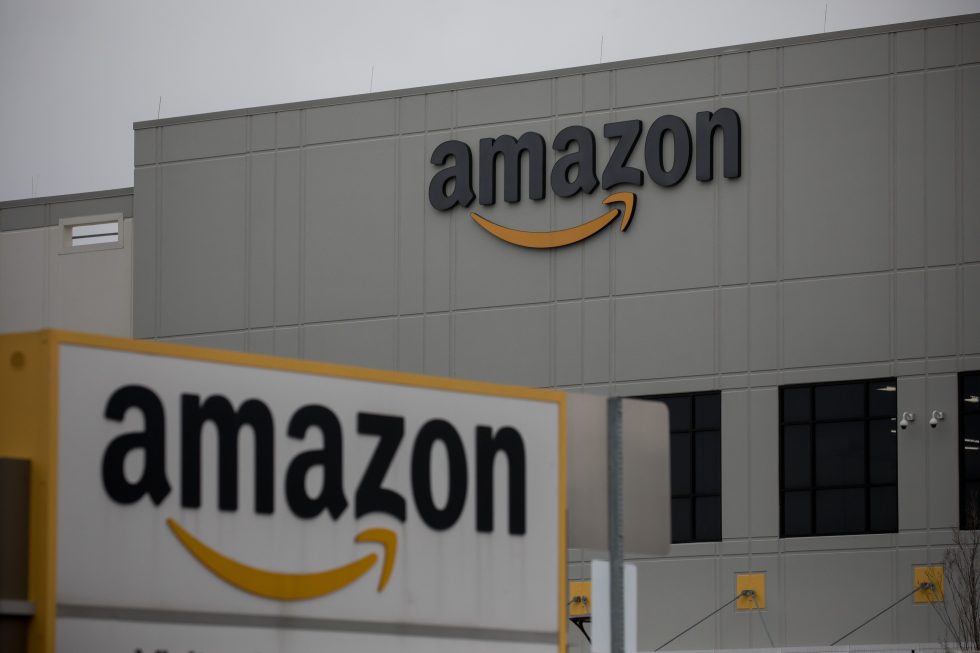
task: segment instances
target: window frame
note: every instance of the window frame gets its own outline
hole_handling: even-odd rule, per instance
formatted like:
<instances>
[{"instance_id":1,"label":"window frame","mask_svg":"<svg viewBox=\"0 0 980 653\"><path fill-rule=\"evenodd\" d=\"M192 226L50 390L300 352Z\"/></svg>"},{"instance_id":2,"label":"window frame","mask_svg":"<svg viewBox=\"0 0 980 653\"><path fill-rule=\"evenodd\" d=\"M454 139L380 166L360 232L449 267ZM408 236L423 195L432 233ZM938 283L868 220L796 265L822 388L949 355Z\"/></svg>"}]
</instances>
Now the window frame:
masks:
<instances>
[{"instance_id":1,"label":"window frame","mask_svg":"<svg viewBox=\"0 0 980 653\"><path fill-rule=\"evenodd\" d=\"M686 499L690 500L691 533L692 539L676 540L673 530L673 515L671 519L671 544L688 544L712 542L721 542L723 538L723 507L721 503L723 491L722 454L723 422L722 395L721 390L706 390L708 391L685 392L657 395L648 395L636 398L667 403L664 400L690 398L690 426L686 432L690 437L689 449L690 467L690 494L674 496L672 486L670 491L671 510L673 513L673 503L675 499ZM698 493L696 475L697 462L695 451L696 433L717 432L719 437L718 458L719 479L718 477L718 493ZM718 538L697 539L697 522L696 499L717 497L719 504L717 530ZM697 428L696 413L696 397L712 397L717 399L719 419L717 428ZM671 458L670 463L671 471L673 467L673 447L670 446ZM669 427L668 439L676 432Z\"/></svg>"},{"instance_id":2,"label":"window frame","mask_svg":"<svg viewBox=\"0 0 980 653\"><path fill-rule=\"evenodd\" d=\"M976 408L968 408L965 386L966 377L974 377L980 380L980 370L976 371L965 371L959 372L957 382L957 417L958 421L957 436L958 470L959 529L964 530L980 530L980 523L973 525L974 529L967 523L966 514L968 503L965 496L965 489L967 481L965 478L964 457L966 434L966 416L980 414L980 403L976 404ZM978 502L978 511L980 511L980 502Z\"/></svg>"},{"instance_id":3,"label":"window frame","mask_svg":"<svg viewBox=\"0 0 980 653\"><path fill-rule=\"evenodd\" d=\"M779 498L779 538L828 537L836 536L898 533L898 503L897 436L897 377L883 377L883 378L839 380L821 382L780 385L778 399L778 433L779 451L778 456ZM863 451L864 457L863 484L818 485L817 466L817 426L827 424L858 422L863 422ZM864 529L857 531L817 532L817 495L820 490L864 490ZM851 385L864 385L863 412L862 417L816 419L816 390L821 387ZM889 418L895 426L895 451L896 469L894 483L872 483L871 464L872 422ZM810 483L806 486L786 488L786 430L788 426L809 426ZM785 500L787 492L805 492L810 492L810 514L809 533L786 535ZM871 496L873 488L895 488L895 520L894 529L872 529L872 517ZM883 383L895 387L895 413L888 418L871 414L871 385ZM808 420L787 422L785 412L785 396L786 390L809 389L809 411Z\"/></svg>"}]
</instances>

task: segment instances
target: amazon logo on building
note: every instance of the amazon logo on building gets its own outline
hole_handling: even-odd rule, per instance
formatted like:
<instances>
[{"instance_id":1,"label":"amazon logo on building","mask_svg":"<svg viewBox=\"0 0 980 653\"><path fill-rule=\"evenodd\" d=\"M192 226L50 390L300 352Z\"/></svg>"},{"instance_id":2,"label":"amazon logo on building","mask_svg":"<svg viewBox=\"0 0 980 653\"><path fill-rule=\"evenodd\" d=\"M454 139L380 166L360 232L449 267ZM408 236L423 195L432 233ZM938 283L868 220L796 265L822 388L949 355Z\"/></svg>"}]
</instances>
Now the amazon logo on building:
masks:
<instances>
[{"instance_id":1,"label":"amazon logo on building","mask_svg":"<svg viewBox=\"0 0 980 653\"><path fill-rule=\"evenodd\" d=\"M481 139L479 145L478 202L486 208L496 203L498 159L503 159L503 200L511 204L521 201L525 165L529 199L542 201L546 195L546 176L554 194L561 198L572 198L580 193L591 194L601 185L604 191L621 186L643 186L644 170L629 165L630 158L643 133L643 121L637 119L605 123L602 136L614 144L609 158L598 175L595 134L580 124L560 130L551 145L555 153L565 153L554 161L549 176L546 169L546 141L540 133L526 132L518 138L510 135ZM659 186L669 187L681 183L694 161L698 181L707 182L713 178L714 134L720 130L723 150L723 175L728 179L741 177L741 131L739 115L732 109L722 108L714 112L697 112L693 146L691 129L683 119L675 115L659 116L647 130L643 145L646 174ZM601 203L608 205L622 203L623 209L614 208L581 225L563 230L540 232L521 231L494 222L474 211L469 215L476 223L493 235L509 243L529 248L555 248L579 242L599 232L622 213L621 232L628 227L634 211L635 193L628 191L610 193ZM430 163L443 167L432 175L428 189L429 203L438 211L448 211L457 206L469 207L477 197L473 185L473 155L468 145L458 140L449 140L438 145L432 153ZM673 143L673 156L669 166L665 160L665 142L669 136Z\"/></svg>"},{"instance_id":2,"label":"amazon logo on building","mask_svg":"<svg viewBox=\"0 0 980 653\"><path fill-rule=\"evenodd\" d=\"M233 513L247 509L258 515L271 515L276 508L276 493L283 492L286 507L297 520L337 520L350 509L357 520L369 515L383 515L398 523L417 518L434 532L470 527L481 533L494 532L494 464L498 459L506 466L507 533L522 538L527 532L527 463L522 433L510 426L477 425L466 437L473 438L470 448L463 445L463 435L449 420L431 415L406 442L406 419L403 415L361 411L355 414L356 434L345 433L334 409L316 402L300 406L290 415L284 436L310 446L291 458L281 479L275 478L277 450L276 420L268 404L255 397L236 405L221 394L180 393L177 438L179 449L179 481L175 489L166 462L168 416L158 393L145 385L129 384L116 388L105 405L104 418L121 423L132 410L142 417L143 430L115 435L103 450L101 470L102 486L113 502L126 506L147 498L158 506L176 489L182 509L201 509L202 483L216 483L218 511ZM227 556L194 536L173 518L167 518L167 526L188 552L213 574L244 591L270 599L296 600L313 598L343 589L370 571L379 557L373 552L333 569L300 573L281 573L253 566ZM355 542L382 545L384 558L376 591L383 591L394 570L398 546L397 532L386 528L367 528L356 534ZM254 443L254 496L246 509L239 501L239 444L244 434L250 434ZM373 441L373 452L363 469L345 469L343 450L351 437ZM394 488L388 481L389 471L398 460L409 462L409 488ZM217 469L202 469L202 440L213 435L217 440ZM468 524L459 523L467 501L475 501L475 522ZM467 450L475 451L475 491L471 491ZM353 473L359 479L351 497L345 491L344 479ZM133 455L143 463L137 476L126 460ZM410 447L410 457L395 457L402 446ZM446 488L437 498L434 485Z\"/></svg>"}]
</instances>

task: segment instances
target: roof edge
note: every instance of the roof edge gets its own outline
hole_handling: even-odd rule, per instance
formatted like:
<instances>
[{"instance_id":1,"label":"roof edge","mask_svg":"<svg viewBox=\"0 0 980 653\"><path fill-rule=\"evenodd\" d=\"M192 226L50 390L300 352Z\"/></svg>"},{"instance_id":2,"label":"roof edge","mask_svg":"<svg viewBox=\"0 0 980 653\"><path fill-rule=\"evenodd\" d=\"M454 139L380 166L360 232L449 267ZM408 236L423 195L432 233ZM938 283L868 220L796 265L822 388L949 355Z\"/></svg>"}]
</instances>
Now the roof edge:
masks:
<instances>
[{"instance_id":1,"label":"roof edge","mask_svg":"<svg viewBox=\"0 0 980 653\"><path fill-rule=\"evenodd\" d=\"M370 93L243 108L134 122L133 129L137 130L172 125L293 110L315 108L473 88L502 84L541 80L562 76L599 72L722 55L852 38L858 37L980 21L980 13L974 13L814 34L750 43L597 64L519 74Z\"/></svg>"},{"instance_id":2,"label":"roof edge","mask_svg":"<svg viewBox=\"0 0 980 653\"><path fill-rule=\"evenodd\" d=\"M130 196L134 194L134 187L120 188L59 195L0 201L0 209L7 209L38 205L53 204L116 197Z\"/></svg>"}]
</instances>

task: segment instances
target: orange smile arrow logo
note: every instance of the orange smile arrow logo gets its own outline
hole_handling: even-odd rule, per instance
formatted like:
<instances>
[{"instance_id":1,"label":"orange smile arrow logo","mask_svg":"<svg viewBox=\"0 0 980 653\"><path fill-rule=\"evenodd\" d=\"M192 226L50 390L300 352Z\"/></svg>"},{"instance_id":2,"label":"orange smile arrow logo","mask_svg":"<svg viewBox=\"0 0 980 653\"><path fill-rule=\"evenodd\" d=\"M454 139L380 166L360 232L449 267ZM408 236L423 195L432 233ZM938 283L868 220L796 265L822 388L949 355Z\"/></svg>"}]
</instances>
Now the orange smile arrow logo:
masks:
<instances>
[{"instance_id":1,"label":"orange smile arrow logo","mask_svg":"<svg viewBox=\"0 0 980 653\"><path fill-rule=\"evenodd\" d=\"M581 241L597 233L616 219L620 212L619 208L614 208L602 215L579 226L556 231L534 232L511 229L495 223L474 212L470 213L471 218L480 226L498 238L514 245L531 248L558 248ZM623 203L624 207L620 231L626 230L633 215L635 204L635 194L630 192L619 192L611 194L603 200L603 204Z\"/></svg>"},{"instance_id":2,"label":"orange smile arrow logo","mask_svg":"<svg viewBox=\"0 0 980 653\"><path fill-rule=\"evenodd\" d=\"M278 573L255 568L236 561L207 546L184 529L174 519L168 519L167 524L178 540L204 567L223 580L247 592L267 598L288 601L310 599L340 590L354 582L372 568L378 557L374 552L346 565L320 572L301 574ZM381 544L384 549L384 561L377 589L379 593L385 588L394 567L397 547L397 534L389 529L373 528L361 532L355 537L355 542L372 542Z\"/></svg>"}]
</instances>

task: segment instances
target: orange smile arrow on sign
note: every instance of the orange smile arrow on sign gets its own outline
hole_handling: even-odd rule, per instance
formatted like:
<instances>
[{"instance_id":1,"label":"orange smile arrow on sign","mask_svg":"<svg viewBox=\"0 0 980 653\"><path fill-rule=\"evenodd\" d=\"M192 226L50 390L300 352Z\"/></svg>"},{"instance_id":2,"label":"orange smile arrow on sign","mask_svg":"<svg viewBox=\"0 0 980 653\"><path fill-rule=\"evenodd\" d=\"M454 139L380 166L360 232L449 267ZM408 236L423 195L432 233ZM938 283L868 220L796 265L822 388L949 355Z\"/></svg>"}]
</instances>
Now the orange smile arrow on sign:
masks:
<instances>
[{"instance_id":1,"label":"orange smile arrow on sign","mask_svg":"<svg viewBox=\"0 0 980 653\"><path fill-rule=\"evenodd\" d=\"M556 231L534 232L511 229L495 223L474 212L470 213L471 218L480 226L498 238L512 244L529 248L558 248L579 242L597 233L616 219L620 212L617 207L596 218L575 227ZM620 231L626 230L633 215L635 204L635 194L630 192L619 192L611 194L603 200L603 204L623 203L624 207Z\"/></svg>"},{"instance_id":2,"label":"orange smile arrow on sign","mask_svg":"<svg viewBox=\"0 0 980 653\"><path fill-rule=\"evenodd\" d=\"M272 572L249 566L234 560L209 547L192 535L172 519L168 519L167 524L178 540L204 567L223 580L247 592L267 598L281 600L300 600L313 598L340 590L357 580L372 568L378 557L374 552L346 565L320 572L297 574ZM357 542L375 542L383 545L385 557L378 585L378 592L382 591L388 582L394 565L397 546L397 534L389 529L376 528L363 531L355 538Z\"/></svg>"}]
</instances>

